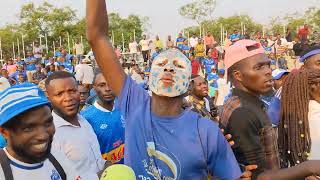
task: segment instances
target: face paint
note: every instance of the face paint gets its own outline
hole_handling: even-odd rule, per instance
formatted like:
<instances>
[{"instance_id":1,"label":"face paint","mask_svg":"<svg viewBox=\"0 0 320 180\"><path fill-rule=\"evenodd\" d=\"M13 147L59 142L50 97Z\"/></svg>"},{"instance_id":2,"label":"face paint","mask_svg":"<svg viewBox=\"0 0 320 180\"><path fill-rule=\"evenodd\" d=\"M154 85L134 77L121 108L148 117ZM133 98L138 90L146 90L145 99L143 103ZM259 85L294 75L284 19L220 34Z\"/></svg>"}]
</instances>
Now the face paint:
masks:
<instances>
[{"instance_id":1,"label":"face paint","mask_svg":"<svg viewBox=\"0 0 320 180\"><path fill-rule=\"evenodd\" d=\"M153 62L151 67L149 83L150 90L154 93L160 96L172 97L176 97L186 93L188 89L191 76L191 63L189 59L182 53L176 49L171 49L159 54Z\"/></svg>"}]
</instances>

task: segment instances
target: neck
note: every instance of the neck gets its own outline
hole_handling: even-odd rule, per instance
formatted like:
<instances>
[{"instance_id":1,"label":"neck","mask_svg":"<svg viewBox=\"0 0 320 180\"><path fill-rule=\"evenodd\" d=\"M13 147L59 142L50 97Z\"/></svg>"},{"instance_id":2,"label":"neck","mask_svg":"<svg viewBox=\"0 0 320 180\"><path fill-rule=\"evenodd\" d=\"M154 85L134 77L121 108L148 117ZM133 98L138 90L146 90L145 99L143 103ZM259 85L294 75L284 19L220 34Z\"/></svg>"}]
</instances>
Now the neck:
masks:
<instances>
[{"instance_id":1,"label":"neck","mask_svg":"<svg viewBox=\"0 0 320 180\"><path fill-rule=\"evenodd\" d=\"M242 90L242 91L246 92L251 95L258 97L261 95L257 92L252 91L247 88L240 83L239 82L235 82L234 85L235 88L238 89Z\"/></svg>"},{"instance_id":2,"label":"neck","mask_svg":"<svg viewBox=\"0 0 320 180\"><path fill-rule=\"evenodd\" d=\"M99 105L106 109L110 111L112 111L114 107L114 101L102 101L101 102L100 97L97 102Z\"/></svg>"},{"instance_id":3,"label":"neck","mask_svg":"<svg viewBox=\"0 0 320 180\"><path fill-rule=\"evenodd\" d=\"M152 95L151 108L152 111L155 115L160 116L175 116L179 115L182 111L183 100L183 96L181 96L170 98L172 97L159 96L153 93Z\"/></svg>"},{"instance_id":4,"label":"neck","mask_svg":"<svg viewBox=\"0 0 320 180\"><path fill-rule=\"evenodd\" d=\"M203 101L204 99L204 97L200 97L196 95L192 94L191 94L193 98L198 99L196 100Z\"/></svg>"},{"instance_id":5,"label":"neck","mask_svg":"<svg viewBox=\"0 0 320 180\"><path fill-rule=\"evenodd\" d=\"M59 116L65 120L66 121L72 124L72 125L79 126L80 126L78 119L78 118L77 114L73 115L74 116L69 116L65 115L54 109L53 111Z\"/></svg>"}]
</instances>

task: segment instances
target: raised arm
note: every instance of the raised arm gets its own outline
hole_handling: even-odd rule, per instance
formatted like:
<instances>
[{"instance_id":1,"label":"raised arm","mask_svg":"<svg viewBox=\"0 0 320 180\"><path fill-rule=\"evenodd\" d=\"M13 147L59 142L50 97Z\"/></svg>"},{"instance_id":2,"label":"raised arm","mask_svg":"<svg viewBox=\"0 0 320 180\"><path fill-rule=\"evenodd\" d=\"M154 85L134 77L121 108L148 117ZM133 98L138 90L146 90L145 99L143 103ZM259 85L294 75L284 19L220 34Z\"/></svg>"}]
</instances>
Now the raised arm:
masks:
<instances>
[{"instance_id":1,"label":"raised arm","mask_svg":"<svg viewBox=\"0 0 320 180\"><path fill-rule=\"evenodd\" d=\"M125 78L125 73L122 68L114 52L112 45L109 40L109 39L106 35L108 31L108 21L105 0L87 0L87 16L86 14L87 22L87 37L90 44L94 53L96 60L102 72L111 88L116 95L119 96L123 87Z\"/></svg>"}]
</instances>

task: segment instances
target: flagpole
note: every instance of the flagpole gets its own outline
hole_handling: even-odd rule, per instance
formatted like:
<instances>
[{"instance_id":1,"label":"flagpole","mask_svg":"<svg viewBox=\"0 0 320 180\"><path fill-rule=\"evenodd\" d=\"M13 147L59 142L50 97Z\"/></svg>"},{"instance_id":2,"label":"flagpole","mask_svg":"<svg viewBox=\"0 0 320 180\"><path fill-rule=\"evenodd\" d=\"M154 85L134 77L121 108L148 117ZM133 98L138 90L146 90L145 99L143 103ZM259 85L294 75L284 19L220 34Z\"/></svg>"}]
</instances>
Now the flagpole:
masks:
<instances>
[{"instance_id":1,"label":"flagpole","mask_svg":"<svg viewBox=\"0 0 320 180\"><path fill-rule=\"evenodd\" d=\"M49 50L48 47L48 43L47 34L45 34L45 41L46 49L47 55Z\"/></svg>"},{"instance_id":2,"label":"flagpole","mask_svg":"<svg viewBox=\"0 0 320 180\"><path fill-rule=\"evenodd\" d=\"M70 55L70 40L69 31L67 34L67 39L68 43L67 41L68 45L68 52Z\"/></svg>"},{"instance_id":3,"label":"flagpole","mask_svg":"<svg viewBox=\"0 0 320 180\"><path fill-rule=\"evenodd\" d=\"M24 39L23 34L21 34L22 40L22 45L24 60L25 58L25 52Z\"/></svg>"},{"instance_id":4,"label":"flagpole","mask_svg":"<svg viewBox=\"0 0 320 180\"><path fill-rule=\"evenodd\" d=\"M20 44L19 46L20 42L19 44L19 38L17 38L17 42L18 54L17 56L20 56Z\"/></svg>"},{"instance_id":5,"label":"flagpole","mask_svg":"<svg viewBox=\"0 0 320 180\"><path fill-rule=\"evenodd\" d=\"M62 47L62 39L60 35L59 37L60 43L60 47Z\"/></svg>"},{"instance_id":6,"label":"flagpole","mask_svg":"<svg viewBox=\"0 0 320 180\"><path fill-rule=\"evenodd\" d=\"M124 34L122 32L122 52L124 52L125 43L124 40Z\"/></svg>"},{"instance_id":7,"label":"flagpole","mask_svg":"<svg viewBox=\"0 0 320 180\"><path fill-rule=\"evenodd\" d=\"M0 59L2 60L3 59L2 46L2 39L0 37Z\"/></svg>"},{"instance_id":8,"label":"flagpole","mask_svg":"<svg viewBox=\"0 0 320 180\"><path fill-rule=\"evenodd\" d=\"M134 28L134 41L136 41L136 32Z\"/></svg>"},{"instance_id":9,"label":"flagpole","mask_svg":"<svg viewBox=\"0 0 320 180\"><path fill-rule=\"evenodd\" d=\"M55 45L55 41L53 41L53 57L55 54L55 50L56 52Z\"/></svg>"},{"instance_id":10,"label":"flagpole","mask_svg":"<svg viewBox=\"0 0 320 180\"><path fill-rule=\"evenodd\" d=\"M15 46L14 42L12 42L12 46L13 56L14 60L16 57L15 50Z\"/></svg>"}]
</instances>

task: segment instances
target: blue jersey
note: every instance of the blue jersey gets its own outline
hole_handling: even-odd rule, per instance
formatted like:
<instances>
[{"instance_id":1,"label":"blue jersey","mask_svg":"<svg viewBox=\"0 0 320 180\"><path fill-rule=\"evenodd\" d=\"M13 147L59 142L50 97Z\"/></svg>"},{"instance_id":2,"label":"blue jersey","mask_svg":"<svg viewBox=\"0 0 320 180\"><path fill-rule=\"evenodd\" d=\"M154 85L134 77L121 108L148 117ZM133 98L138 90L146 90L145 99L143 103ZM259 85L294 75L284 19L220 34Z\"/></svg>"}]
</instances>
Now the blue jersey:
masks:
<instances>
[{"instance_id":1,"label":"blue jersey","mask_svg":"<svg viewBox=\"0 0 320 180\"><path fill-rule=\"evenodd\" d=\"M151 98L148 93L134 82L131 78L127 76L119 100L120 110L124 117L126 125L125 131L126 137L125 164L132 167L138 179L147 179L151 180L162 179L206 179L207 175L207 170L210 170L214 175L220 179L236 179L241 176L241 172L230 146L221 132L217 124L210 120L205 118L201 118L198 114L190 110L184 110L181 114L174 117L161 117L151 112Z\"/></svg>"},{"instance_id":2,"label":"blue jersey","mask_svg":"<svg viewBox=\"0 0 320 180\"><path fill-rule=\"evenodd\" d=\"M95 101L94 105L88 107L80 113L89 122L93 129L96 135L99 142L101 153L103 158L114 163L119 163L123 164L124 160L124 140L125 142L124 135L125 137L124 130L124 121L121 117L120 112L116 109L111 112L107 110L101 106Z\"/></svg>"},{"instance_id":3,"label":"blue jersey","mask_svg":"<svg viewBox=\"0 0 320 180\"><path fill-rule=\"evenodd\" d=\"M25 60L26 63L34 63L32 64L26 64L26 71L35 71L36 69L36 63L35 65L36 61L36 58L34 57L27 57Z\"/></svg>"},{"instance_id":4,"label":"blue jersey","mask_svg":"<svg viewBox=\"0 0 320 180\"><path fill-rule=\"evenodd\" d=\"M177 47L180 49L182 49L182 45L184 45L184 42L186 39L182 37L178 37L176 40Z\"/></svg>"},{"instance_id":5,"label":"blue jersey","mask_svg":"<svg viewBox=\"0 0 320 180\"><path fill-rule=\"evenodd\" d=\"M203 60L203 64L205 67L205 69L206 73L210 73L212 71L212 67L216 66L215 65L215 61L212 59L207 59L207 58Z\"/></svg>"}]
</instances>

